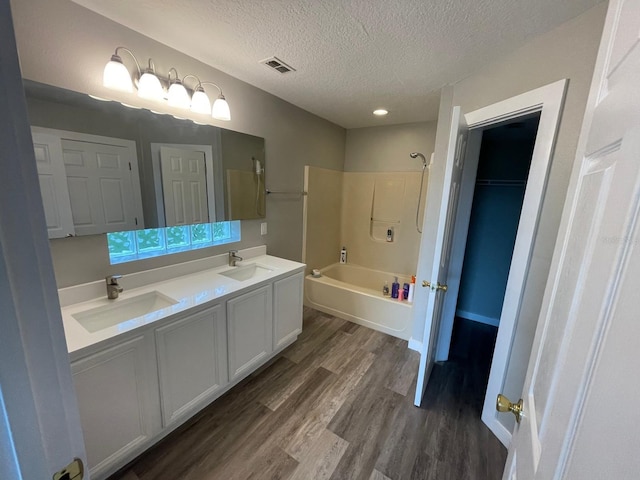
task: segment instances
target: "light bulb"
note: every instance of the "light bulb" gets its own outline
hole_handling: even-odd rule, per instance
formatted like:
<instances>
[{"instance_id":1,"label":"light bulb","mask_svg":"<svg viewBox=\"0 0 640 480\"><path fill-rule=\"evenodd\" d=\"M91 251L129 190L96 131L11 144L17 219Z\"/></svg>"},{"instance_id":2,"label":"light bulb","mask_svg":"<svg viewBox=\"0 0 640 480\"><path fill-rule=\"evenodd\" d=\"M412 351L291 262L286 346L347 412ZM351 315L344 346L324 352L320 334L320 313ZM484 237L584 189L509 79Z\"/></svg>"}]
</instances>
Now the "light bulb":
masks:
<instances>
[{"instance_id":1,"label":"light bulb","mask_svg":"<svg viewBox=\"0 0 640 480\"><path fill-rule=\"evenodd\" d=\"M116 55L112 55L111 60L105 65L103 76L103 85L108 88L128 92L133 92L133 83L128 70L124 65L120 56Z\"/></svg>"},{"instance_id":2,"label":"light bulb","mask_svg":"<svg viewBox=\"0 0 640 480\"><path fill-rule=\"evenodd\" d=\"M220 120L229 121L231 117L230 116L230 111L228 103L226 101L225 97L221 94L215 101L213 106L212 113L212 117Z\"/></svg>"},{"instance_id":3,"label":"light bulb","mask_svg":"<svg viewBox=\"0 0 640 480\"><path fill-rule=\"evenodd\" d=\"M205 92L201 87L197 87L191 99L191 111L195 113L208 114L212 111L211 108L211 104L209 98Z\"/></svg>"},{"instance_id":4,"label":"light bulb","mask_svg":"<svg viewBox=\"0 0 640 480\"><path fill-rule=\"evenodd\" d=\"M148 70L140 77L138 84L138 96L142 98L157 100L162 100L164 95L164 91L159 79L152 71Z\"/></svg>"},{"instance_id":5,"label":"light bulb","mask_svg":"<svg viewBox=\"0 0 640 480\"><path fill-rule=\"evenodd\" d=\"M188 93L181 81L178 80L170 85L168 92L168 104L171 106L186 109L190 107L190 98Z\"/></svg>"}]
</instances>

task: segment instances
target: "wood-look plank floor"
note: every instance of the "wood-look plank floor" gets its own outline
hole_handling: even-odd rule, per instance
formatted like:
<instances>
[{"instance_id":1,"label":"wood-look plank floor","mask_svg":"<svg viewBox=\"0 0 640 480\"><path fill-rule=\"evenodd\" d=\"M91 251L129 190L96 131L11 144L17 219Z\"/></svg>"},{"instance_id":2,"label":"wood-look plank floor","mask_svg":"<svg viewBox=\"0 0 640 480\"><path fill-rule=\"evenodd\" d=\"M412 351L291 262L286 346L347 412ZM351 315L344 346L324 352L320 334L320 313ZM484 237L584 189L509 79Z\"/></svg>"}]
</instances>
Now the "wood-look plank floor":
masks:
<instances>
[{"instance_id":1,"label":"wood-look plank floor","mask_svg":"<svg viewBox=\"0 0 640 480\"><path fill-rule=\"evenodd\" d=\"M407 349L405 341L305 308L304 329L297 342L133 462L109 480L239 480L254 479L311 480L492 479L500 479L507 452L481 422L480 416L495 333L490 327L457 320L450 362L435 365L422 407L416 408L413 403L419 355Z\"/></svg>"}]
</instances>

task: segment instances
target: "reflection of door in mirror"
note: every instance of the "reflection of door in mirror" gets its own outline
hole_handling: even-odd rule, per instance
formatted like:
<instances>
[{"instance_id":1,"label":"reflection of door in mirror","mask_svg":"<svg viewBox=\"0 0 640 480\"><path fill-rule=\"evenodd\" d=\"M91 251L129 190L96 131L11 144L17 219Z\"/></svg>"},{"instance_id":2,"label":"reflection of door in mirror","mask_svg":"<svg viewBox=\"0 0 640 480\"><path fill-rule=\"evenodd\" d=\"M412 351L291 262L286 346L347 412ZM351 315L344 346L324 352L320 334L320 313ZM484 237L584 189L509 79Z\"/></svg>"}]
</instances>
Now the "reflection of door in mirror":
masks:
<instances>
[{"instance_id":1,"label":"reflection of door in mirror","mask_svg":"<svg viewBox=\"0 0 640 480\"><path fill-rule=\"evenodd\" d=\"M217 221L214 179L214 172L213 149L211 145L199 145L150 143L153 172L153 186L155 190L155 200L159 227L163 227L213 222Z\"/></svg>"},{"instance_id":2,"label":"reflection of door in mirror","mask_svg":"<svg viewBox=\"0 0 640 480\"><path fill-rule=\"evenodd\" d=\"M173 148L161 145L160 152L160 157L165 218L166 225L184 225L209 222L209 212L207 204L207 193L205 156L204 152L194 150Z\"/></svg>"},{"instance_id":3,"label":"reflection of door in mirror","mask_svg":"<svg viewBox=\"0 0 640 480\"><path fill-rule=\"evenodd\" d=\"M34 127L32 133L50 239L71 235L85 235L136 229L143 226L135 141Z\"/></svg>"}]
</instances>

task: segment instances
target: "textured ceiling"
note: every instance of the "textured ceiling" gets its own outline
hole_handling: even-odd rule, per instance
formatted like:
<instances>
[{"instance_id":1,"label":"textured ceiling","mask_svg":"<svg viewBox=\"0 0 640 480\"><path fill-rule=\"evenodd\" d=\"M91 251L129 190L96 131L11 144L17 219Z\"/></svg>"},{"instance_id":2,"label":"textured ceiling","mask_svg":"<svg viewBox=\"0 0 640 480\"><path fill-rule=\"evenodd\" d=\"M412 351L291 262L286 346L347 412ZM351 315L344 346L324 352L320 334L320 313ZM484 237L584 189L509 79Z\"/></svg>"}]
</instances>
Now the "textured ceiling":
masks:
<instances>
[{"instance_id":1,"label":"textured ceiling","mask_svg":"<svg viewBox=\"0 0 640 480\"><path fill-rule=\"evenodd\" d=\"M292 0L73 0L115 21L346 128L433 120L437 118L440 86L461 80L486 63L516 49L532 38L582 13L600 1L593 0ZM295 68L297 72L281 75L258 62L274 55ZM385 118L374 117L370 112L379 106L388 109L391 113Z\"/></svg>"}]
</instances>

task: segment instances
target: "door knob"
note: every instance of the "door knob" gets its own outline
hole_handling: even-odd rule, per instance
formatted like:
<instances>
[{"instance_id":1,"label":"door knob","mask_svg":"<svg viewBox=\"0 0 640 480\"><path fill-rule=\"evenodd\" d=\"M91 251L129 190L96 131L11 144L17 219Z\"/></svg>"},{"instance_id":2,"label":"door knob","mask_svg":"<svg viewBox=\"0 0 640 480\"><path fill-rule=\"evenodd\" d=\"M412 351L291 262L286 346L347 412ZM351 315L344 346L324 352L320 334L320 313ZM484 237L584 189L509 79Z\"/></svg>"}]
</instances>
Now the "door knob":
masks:
<instances>
[{"instance_id":1,"label":"door knob","mask_svg":"<svg viewBox=\"0 0 640 480\"><path fill-rule=\"evenodd\" d=\"M431 282L424 280L422 282L422 287L426 287L431 289L432 290L440 290L444 292L446 292L448 288L448 286L444 284L442 284L436 283L435 285L431 284Z\"/></svg>"},{"instance_id":2,"label":"door knob","mask_svg":"<svg viewBox=\"0 0 640 480\"><path fill-rule=\"evenodd\" d=\"M523 415L523 400L521 399L515 404L511 402L508 398L501 394L498 394L496 404L496 410L499 412L511 412L514 414L517 423L520 423Z\"/></svg>"}]
</instances>

